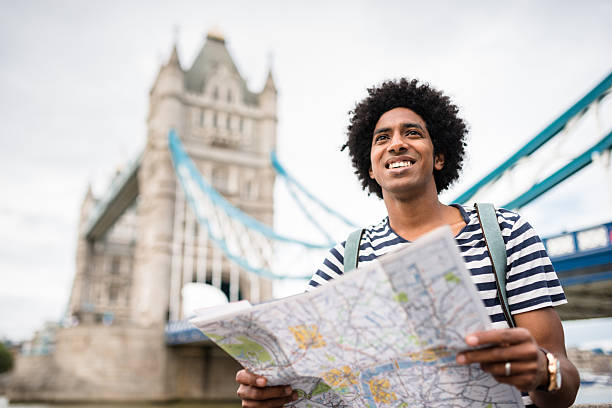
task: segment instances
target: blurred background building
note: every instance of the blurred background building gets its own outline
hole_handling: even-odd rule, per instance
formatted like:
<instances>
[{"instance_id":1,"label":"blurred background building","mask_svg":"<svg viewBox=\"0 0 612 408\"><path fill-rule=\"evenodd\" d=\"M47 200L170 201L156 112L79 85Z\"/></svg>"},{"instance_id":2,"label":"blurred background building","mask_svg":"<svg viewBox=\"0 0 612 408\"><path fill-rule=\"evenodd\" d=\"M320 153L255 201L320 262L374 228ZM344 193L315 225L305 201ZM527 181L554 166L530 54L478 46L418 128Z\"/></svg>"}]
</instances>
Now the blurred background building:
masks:
<instances>
[{"instance_id":1,"label":"blurred background building","mask_svg":"<svg viewBox=\"0 0 612 408\"><path fill-rule=\"evenodd\" d=\"M167 347L165 333L167 323L187 318L191 312L184 307L183 288L199 284L203 290L198 292L200 306L211 304L211 297L234 301L245 298L257 302L271 298L272 289L270 280L249 273L225 257L220 248L209 241L188 203L177 180L168 148L168 133L172 128L179 134L187 151L204 177L233 205L263 223L272 226L274 209L273 190L275 175L268 157L276 144L276 88L270 71L261 92L250 91L226 48L224 36L217 32L209 32L199 54L189 69L183 69L175 46L151 88L146 147L140 156L116 176L105 196L97 198L88 190L81 207L76 258L76 271L67 314L67 327L47 327L25 346L13 378L11 398L30 400L163 400L179 398L216 399L236 396L233 384L237 363L204 340L184 346Z\"/></svg>"}]
</instances>

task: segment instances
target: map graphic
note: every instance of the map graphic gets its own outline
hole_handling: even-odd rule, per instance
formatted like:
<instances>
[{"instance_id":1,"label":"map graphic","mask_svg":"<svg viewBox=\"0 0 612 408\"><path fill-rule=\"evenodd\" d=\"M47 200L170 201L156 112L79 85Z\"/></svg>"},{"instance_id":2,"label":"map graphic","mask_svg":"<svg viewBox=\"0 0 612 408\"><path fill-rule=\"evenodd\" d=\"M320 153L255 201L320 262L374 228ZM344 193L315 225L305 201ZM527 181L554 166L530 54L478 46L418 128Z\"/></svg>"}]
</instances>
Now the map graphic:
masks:
<instances>
[{"instance_id":1,"label":"map graphic","mask_svg":"<svg viewBox=\"0 0 612 408\"><path fill-rule=\"evenodd\" d=\"M476 365L465 366L455 363L456 352L467 349L464 339L469 332L490 329L490 320L461 257L449 228L443 226L407 247L379 258L377 262L351 272L341 278L310 292L246 308L237 312L212 316L204 310L191 322L250 371L266 377L270 385L290 384L298 393L300 399L286 406L310 407L523 407L517 388L499 383Z\"/></svg>"}]
</instances>

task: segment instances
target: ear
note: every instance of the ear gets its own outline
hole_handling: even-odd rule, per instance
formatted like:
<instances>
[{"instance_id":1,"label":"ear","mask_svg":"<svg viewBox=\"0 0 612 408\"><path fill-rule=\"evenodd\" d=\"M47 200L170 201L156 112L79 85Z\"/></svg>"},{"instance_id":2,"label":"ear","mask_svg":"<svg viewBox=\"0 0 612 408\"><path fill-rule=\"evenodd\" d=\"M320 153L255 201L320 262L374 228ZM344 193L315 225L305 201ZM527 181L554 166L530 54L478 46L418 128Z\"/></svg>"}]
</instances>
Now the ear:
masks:
<instances>
[{"instance_id":1,"label":"ear","mask_svg":"<svg viewBox=\"0 0 612 408\"><path fill-rule=\"evenodd\" d=\"M369 175L371 179L374 179L375 178L371 167L370 167L369 171Z\"/></svg>"},{"instance_id":2,"label":"ear","mask_svg":"<svg viewBox=\"0 0 612 408\"><path fill-rule=\"evenodd\" d=\"M442 154L436 154L434 157L434 169L439 171L443 169L444 167L444 155Z\"/></svg>"}]
</instances>

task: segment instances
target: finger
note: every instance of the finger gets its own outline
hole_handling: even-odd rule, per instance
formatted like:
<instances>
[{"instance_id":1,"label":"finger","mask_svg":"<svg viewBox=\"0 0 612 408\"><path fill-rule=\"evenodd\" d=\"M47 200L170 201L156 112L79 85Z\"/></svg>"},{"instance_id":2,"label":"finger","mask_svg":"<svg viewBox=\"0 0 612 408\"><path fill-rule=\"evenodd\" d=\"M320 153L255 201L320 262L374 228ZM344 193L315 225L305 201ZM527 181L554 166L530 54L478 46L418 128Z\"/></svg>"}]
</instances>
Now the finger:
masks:
<instances>
[{"instance_id":1,"label":"finger","mask_svg":"<svg viewBox=\"0 0 612 408\"><path fill-rule=\"evenodd\" d=\"M291 397L293 391L290 386L257 387L255 386L242 385L238 388L237 395L243 400L256 400L260 401L265 400L281 398Z\"/></svg>"},{"instance_id":2,"label":"finger","mask_svg":"<svg viewBox=\"0 0 612 408\"><path fill-rule=\"evenodd\" d=\"M482 363L497 363L511 361L513 362L522 360L535 361L537 362L538 356L538 349L535 343L522 343L508 347L494 347L476 350L468 350L457 354L457 362L461 364Z\"/></svg>"},{"instance_id":3,"label":"finger","mask_svg":"<svg viewBox=\"0 0 612 408\"><path fill-rule=\"evenodd\" d=\"M537 359L533 361L510 361L510 374L507 376L512 376L526 374L536 374L538 370L538 364ZM506 363L482 363L480 365L483 370L490 373L494 376L498 377L506 376Z\"/></svg>"},{"instance_id":4,"label":"finger","mask_svg":"<svg viewBox=\"0 0 612 408\"><path fill-rule=\"evenodd\" d=\"M524 328L513 328L511 329L501 329L476 332L468 335L465 339L466 343L470 346L475 346L491 344L515 344L528 341L533 341L533 338L528 330Z\"/></svg>"},{"instance_id":5,"label":"finger","mask_svg":"<svg viewBox=\"0 0 612 408\"><path fill-rule=\"evenodd\" d=\"M236 382L246 385L250 385L254 386L263 387L268 383L265 377L254 374L245 369L241 369L243 370L238 371L236 375Z\"/></svg>"},{"instance_id":6,"label":"finger","mask_svg":"<svg viewBox=\"0 0 612 408\"><path fill-rule=\"evenodd\" d=\"M242 407L247 408L270 408L283 407L284 405L294 401L298 399L297 393L293 393L293 394L287 397L271 399L261 401L257 400L242 400Z\"/></svg>"}]
</instances>

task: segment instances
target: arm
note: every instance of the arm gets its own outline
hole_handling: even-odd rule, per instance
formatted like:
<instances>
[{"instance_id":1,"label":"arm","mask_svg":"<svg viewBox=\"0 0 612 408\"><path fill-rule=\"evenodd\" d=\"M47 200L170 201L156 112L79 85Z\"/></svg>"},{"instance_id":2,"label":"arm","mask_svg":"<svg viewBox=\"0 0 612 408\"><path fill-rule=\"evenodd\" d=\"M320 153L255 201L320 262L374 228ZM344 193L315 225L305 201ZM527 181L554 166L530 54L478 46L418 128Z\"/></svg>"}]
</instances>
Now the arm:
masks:
<instances>
[{"instance_id":1,"label":"arm","mask_svg":"<svg viewBox=\"0 0 612 408\"><path fill-rule=\"evenodd\" d=\"M267 407L265 408L281 407L297 399L297 394L292 390L290 386L266 386L267 381L264 377L256 375L244 369L237 372L236 381L240 384L236 394L242 399L242 407Z\"/></svg>"},{"instance_id":2,"label":"arm","mask_svg":"<svg viewBox=\"0 0 612 408\"><path fill-rule=\"evenodd\" d=\"M492 330L474 333L466 337L466 343L471 346L493 344L490 348L459 353L456 360L461 364L480 363L482 369L490 373L500 382L513 385L522 391L529 392L533 402L541 408L554 407L568 407L574 402L580 382L578 372L573 364L567 358L564 341L563 329L559 318L555 310L550 307L514 315L518 327L513 329ZM540 347L544 348L555 355L560 362L562 375L562 386L558 391L552 392L537 390L538 387L546 388L548 384L547 360ZM511 374L506 377L505 362L511 362Z\"/></svg>"}]
</instances>

